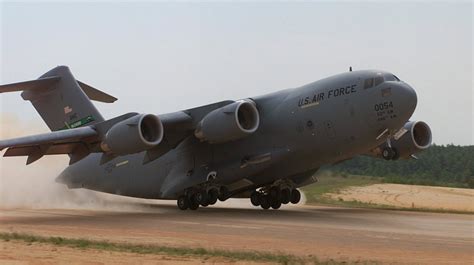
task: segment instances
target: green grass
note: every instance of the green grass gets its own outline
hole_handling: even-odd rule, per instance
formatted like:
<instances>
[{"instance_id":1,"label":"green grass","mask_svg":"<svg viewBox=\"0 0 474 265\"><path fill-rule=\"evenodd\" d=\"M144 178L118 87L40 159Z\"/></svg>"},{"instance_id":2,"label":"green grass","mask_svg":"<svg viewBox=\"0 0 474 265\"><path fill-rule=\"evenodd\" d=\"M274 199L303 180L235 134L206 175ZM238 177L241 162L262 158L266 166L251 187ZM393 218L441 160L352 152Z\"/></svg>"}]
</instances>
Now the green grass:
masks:
<instances>
[{"instance_id":1,"label":"green grass","mask_svg":"<svg viewBox=\"0 0 474 265\"><path fill-rule=\"evenodd\" d=\"M176 256L184 256L201 258L206 259L213 257L219 257L231 260L237 260L263 262L282 264L325 264L329 265L344 264L375 264L372 262L366 262L362 261L352 262L340 262L331 260L327 261L320 261L315 257L310 256L306 257L300 257L292 255L282 254L277 254L268 252L246 251L236 251L213 249L178 247L172 247L153 245L122 243L84 239L57 237L47 237L21 233L14 233L0 232L0 240L7 241L20 241L28 243L38 243L82 249L91 249L107 251L135 253L140 254L152 254Z\"/></svg>"}]
</instances>

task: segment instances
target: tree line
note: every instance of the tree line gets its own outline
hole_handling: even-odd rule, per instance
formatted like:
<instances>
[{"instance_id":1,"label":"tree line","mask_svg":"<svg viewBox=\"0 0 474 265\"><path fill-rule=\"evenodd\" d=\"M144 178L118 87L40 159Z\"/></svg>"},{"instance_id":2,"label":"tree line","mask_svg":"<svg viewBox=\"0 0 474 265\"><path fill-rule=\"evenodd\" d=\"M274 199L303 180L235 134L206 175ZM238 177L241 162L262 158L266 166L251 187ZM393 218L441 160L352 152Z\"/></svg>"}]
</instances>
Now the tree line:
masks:
<instances>
[{"instance_id":1,"label":"tree line","mask_svg":"<svg viewBox=\"0 0 474 265\"><path fill-rule=\"evenodd\" d=\"M391 161L365 156L360 156L332 166L328 169L339 173L382 177L385 182L394 183L424 185L445 186L474 188L474 146L438 145L434 145L426 150L415 155L420 159L414 159Z\"/></svg>"}]
</instances>

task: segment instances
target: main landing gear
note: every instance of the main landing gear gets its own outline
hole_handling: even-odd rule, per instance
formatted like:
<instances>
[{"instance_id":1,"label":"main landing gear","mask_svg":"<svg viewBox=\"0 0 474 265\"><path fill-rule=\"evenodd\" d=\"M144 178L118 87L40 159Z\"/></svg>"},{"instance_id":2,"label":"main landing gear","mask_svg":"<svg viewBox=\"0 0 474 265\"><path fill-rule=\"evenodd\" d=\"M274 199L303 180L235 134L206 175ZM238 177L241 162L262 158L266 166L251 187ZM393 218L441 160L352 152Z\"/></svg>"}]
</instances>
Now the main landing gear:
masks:
<instances>
[{"instance_id":1,"label":"main landing gear","mask_svg":"<svg viewBox=\"0 0 474 265\"><path fill-rule=\"evenodd\" d=\"M189 209L194 210L198 210L199 206L206 207L210 205L214 205L218 200L222 201L226 200L229 196L229 190L223 186L219 188L214 187L207 189L203 189L190 191L178 197L177 202L178 209L185 210Z\"/></svg>"},{"instance_id":2,"label":"main landing gear","mask_svg":"<svg viewBox=\"0 0 474 265\"><path fill-rule=\"evenodd\" d=\"M275 209L279 209L282 204L287 204L291 202L292 204L296 204L300 201L301 197L301 193L296 189L291 189L287 187L281 188L277 186L273 186L266 190L265 189L258 191L253 191L250 197L250 200L253 206L261 206L264 210L271 208Z\"/></svg>"}]
</instances>

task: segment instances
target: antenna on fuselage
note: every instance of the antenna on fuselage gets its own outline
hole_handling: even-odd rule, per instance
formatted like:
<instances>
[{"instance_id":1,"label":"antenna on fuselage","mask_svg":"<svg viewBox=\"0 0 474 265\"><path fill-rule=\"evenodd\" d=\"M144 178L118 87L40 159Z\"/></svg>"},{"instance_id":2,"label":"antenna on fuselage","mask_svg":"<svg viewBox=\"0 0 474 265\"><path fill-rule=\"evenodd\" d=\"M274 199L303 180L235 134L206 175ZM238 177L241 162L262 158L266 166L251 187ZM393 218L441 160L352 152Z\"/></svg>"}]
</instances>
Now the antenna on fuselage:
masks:
<instances>
[{"instance_id":1,"label":"antenna on fuselage","mask_svg":"<svg viewBox=\"0 0 474 265\"><path fill-rule=\"evenodd\" d=\"M352 72L352 66L350 66L349 69L350 72Z\"/></svg>"}]
</instances>

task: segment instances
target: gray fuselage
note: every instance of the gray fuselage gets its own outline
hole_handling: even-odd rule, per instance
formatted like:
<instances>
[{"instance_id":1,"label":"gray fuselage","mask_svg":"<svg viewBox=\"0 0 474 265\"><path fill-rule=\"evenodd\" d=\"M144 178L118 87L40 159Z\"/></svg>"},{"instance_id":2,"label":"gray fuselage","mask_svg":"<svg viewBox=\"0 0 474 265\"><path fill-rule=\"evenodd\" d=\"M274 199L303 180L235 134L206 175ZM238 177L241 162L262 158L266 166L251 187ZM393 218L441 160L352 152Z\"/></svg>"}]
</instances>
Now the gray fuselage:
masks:
<instances>
[{"instance_id":1,"label":"gray fuselage","mask_svg":"<svg viewBox=\"0 0 474 265\"><path fill-rule=\"evenodd\" d=\"M243 190L258 187L281 179L291 181L298 187L314 182L313 175L322 165L333 164L367 152L385 142L391 133L381 134L385 131L394 132L404 126L414 112L417 102L416 93L411 87L388 72L372 70L343 73L308 84L298 88L288 89L261 96L250 98L256 104L260 117L260 124L256 132L244 138L231 142L216 144L201 142L191 134L176 147L159 158L147 164L142 164L144 152L132 155L120 156L104 164L100 164L101 154L95 153L65 169L57 180L69 186L140 198L167 199L176 199L185 189L209 181L210 173L215 175L213 182L230 187L231 190ZM382 76L384 81L367 88L366 80Z\"/></svg>"}]
</instances>

